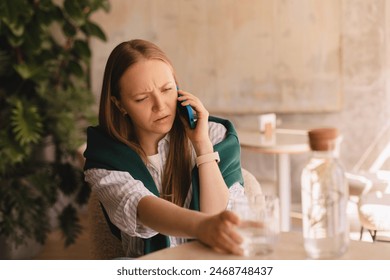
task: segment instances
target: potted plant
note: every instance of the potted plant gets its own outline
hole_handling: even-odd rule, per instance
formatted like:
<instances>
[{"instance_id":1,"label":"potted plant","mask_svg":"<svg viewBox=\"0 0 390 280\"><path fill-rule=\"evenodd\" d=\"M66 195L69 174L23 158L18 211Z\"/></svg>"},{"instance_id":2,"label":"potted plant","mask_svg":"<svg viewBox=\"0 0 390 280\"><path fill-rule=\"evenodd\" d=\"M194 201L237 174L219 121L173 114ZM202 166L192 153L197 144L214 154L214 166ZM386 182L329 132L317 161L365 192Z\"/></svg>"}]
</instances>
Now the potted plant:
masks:
<instances>
[{"instance_id":1,"label":"potted plant","mask_svg":"<svg viewBox=\"0 0 390 280\"><path fill-rule=\"evenodd\" d=\"M98 10L109 10L108 0L6 0L0 2L0 236L9 243L16 245L22 244L31 239L43 244L50 230L48 213L60 196L68 198L56 214L59 227L63 233L65 245L72 244L81 231L77 212L78 206L85 204L88 200L89 190L83 179L82 171L75 161L77 148L85 141L84 129L91 122L93 98L91 90L89 74L91 53L88 39L95 37L106 41L105 34L98 25L91 20L91 15Z\"/></svg>"}]
</instances>

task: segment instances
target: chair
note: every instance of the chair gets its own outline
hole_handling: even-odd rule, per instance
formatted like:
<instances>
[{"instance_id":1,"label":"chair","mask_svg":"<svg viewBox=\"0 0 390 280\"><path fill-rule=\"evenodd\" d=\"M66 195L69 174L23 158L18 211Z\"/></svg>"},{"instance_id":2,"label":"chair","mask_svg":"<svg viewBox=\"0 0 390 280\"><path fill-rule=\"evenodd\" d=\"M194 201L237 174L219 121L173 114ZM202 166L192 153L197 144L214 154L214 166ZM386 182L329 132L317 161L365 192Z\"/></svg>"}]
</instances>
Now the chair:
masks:
<instances>
[{"instance_id":1,"label":"chair","mask_svg":"<svg viewBox=\"0 0 390 280\"><path fill-rule=\"evenodd\" d=\"M351 172L346 173L350 189L350 194L358 197L357 205L359 220L361 225L360 236L362 240L363 232L367 228L374 243L377 239L377 231L386 231L390 232L390 172L387 170L390 169L389 163L390 153L390 120L383 128L368 148L364 153Z\"/></svg>"},{"instance_id":2,"label":"chair","mask_svg":"<svg viewBox=\"0 0 390 280\"><path fill-rule=\"evenodd\" d=\"M89 199L88 206L88 219L90 231L90 254L93 259L102 260L119 258L124 256L124 252L123 250L121 241L112 234L107 223L98 199L96 193L92 191Z\"/></svg>"},{"instance_id":3,"label":"chair","mask_svg":"<svg viewBox=\"0 0 390 280\"><path fill-rule=\"evenodd\" d=\"M386 190L390 185L390 171L386 171L390 169L390 121L388 121L369 146L355 165L350 172L347 172L347 176L349 183L351 193L358 196L375 191L388 191Z\"/></svg>"},{"instance_id":4,"label":"chair","mask_svg":"<svg viewBox=\"0 0 390 280\"><path fill-rule=\"evenodd\" d=\"M376 240L376 236L378 231L385 231L390 232L390 194L379 192L371 192L361 196L358 205L358 210L359 218L361 225L360 239L361 241L364 229L368 230L374 243Z\"/></svg>"},{"instance_id":5,"label":"chair","mask_svg":"<svg viewBox=\"0 0 390 280\"><path fill-rule=\"evenodd\" d=\"M106 221L96 194L92 191L88 205L89 220L91 243L91 255L93 259L110 259L119 258L124 256L124 250L123 252L121 241L112 234ZM242 173L244 181L246 195L262 193L261 187L259 183L253 175L245 169L242 169Z\"/></svg>"},{"instance_id":6,"label":"chair","mask_svg":"<svg viewBox=\"0 0 390 280\"><path fill-rule=\"evenodd\" d=\"M260 184L257 180L254 175L247 170L243 168L241 169L244 182L244 190L246 195L248 196L256 194L260 194L262 193L262 189Z\"/></svg>"},{"instance_id":7,"label":"chair","mask_svg":"<svg viewBox=\"0 0 390 280\"><path fill-rule=\"evenodd\" d=\"M89 198L88 203L87 209L88 213L88 224L90 240L90 254L92 259L102 260L119 258L124 256L124 254L121 241L112 234L107 223L98 199L96 193L92 191ZM80 168L83 168L85 161L83 154L86 149L86 142L77 149L77 160Z\"/></svg>"}]
</instances>

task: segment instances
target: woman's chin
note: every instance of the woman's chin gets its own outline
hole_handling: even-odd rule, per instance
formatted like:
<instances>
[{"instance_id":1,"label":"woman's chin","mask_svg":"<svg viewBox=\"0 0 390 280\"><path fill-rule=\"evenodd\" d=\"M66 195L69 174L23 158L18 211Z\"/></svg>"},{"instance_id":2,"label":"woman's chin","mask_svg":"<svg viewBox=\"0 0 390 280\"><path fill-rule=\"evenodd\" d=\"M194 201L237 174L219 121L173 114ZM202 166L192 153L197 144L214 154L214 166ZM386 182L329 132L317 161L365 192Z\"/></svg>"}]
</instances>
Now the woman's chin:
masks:
<instances>
[{"instance_id":1,"label":"woman's chin","mask_svg":"<svg viewBox=\"0 0 390 280\"><path fill-rule=\"evenodd\" d=\"M167 134L172 128L172 123L164 123L160 124L156 124L155 126L155 129L154 129L156 133L163 134Z\"/></svg>"}]
</instances>

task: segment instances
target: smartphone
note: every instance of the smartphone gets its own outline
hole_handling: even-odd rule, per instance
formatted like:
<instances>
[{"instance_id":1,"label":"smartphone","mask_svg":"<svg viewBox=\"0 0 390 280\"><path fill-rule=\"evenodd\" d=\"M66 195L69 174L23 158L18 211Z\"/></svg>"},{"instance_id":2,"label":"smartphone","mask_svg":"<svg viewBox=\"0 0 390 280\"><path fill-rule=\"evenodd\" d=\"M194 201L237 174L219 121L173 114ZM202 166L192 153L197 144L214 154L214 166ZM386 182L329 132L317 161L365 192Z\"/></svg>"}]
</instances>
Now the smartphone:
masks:
<instances>
[{"instance_id":1,"label":"smartphone","mask_svg":"<svg viewBox=\"0 0 390 280\"><path fill-rule=\"evenodd\" d=\"M197 117L195 112L191 106L190 105L182 106L180 102L178 100L177 104L179 112L184 116L188 123L191 129L193 129L196 127ZM177 90L179 90L178 87Z\"/></svg>"}]
</instances>

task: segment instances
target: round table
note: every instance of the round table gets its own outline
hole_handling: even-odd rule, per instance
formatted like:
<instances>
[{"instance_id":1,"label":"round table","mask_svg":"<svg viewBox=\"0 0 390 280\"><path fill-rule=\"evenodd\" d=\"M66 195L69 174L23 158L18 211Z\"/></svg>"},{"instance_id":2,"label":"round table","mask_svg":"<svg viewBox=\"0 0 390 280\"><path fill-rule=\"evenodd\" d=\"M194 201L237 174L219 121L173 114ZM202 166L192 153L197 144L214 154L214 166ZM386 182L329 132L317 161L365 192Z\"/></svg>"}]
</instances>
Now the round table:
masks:
<instances>
[{"instance_id":1,"label":"round table","mask_svg":"<svg viewBox=\"0 0 390 280\"><path fill-rule=\"evenodd\" d=\"M304 249L303 237L301 232L296 232L292 231L290 232L281 233L276 244L273 253L251 257L240 256L229 254L219 253L206 246L198 241L193 241L182 244L176 247L168 248L161 250L143 256L139 259L152 260L238 260L253 259L276 260L302 260L309 259ZM383 242L376 242L374 243L351 240L348 249L343 255L332 258L332 259L355 260L390 260L390 244Z\"/></svg>"},{"instance_id":2,"label":"round table","mask_svg":"<svg viewBox=\"0 0 390 280\"><path fill-rule=\"evenodd\" d=\"M308 141L307 131L303 130L289 129L276 129L273 133L267 135L258 131L253 131L237 130L241 147L259 153L276 154L278 159L277 177L281 211L281 231L290 231L290 225L291 193L291 187L290 154L308 152L310 149Z\"/></svg>"}]
</instances>

